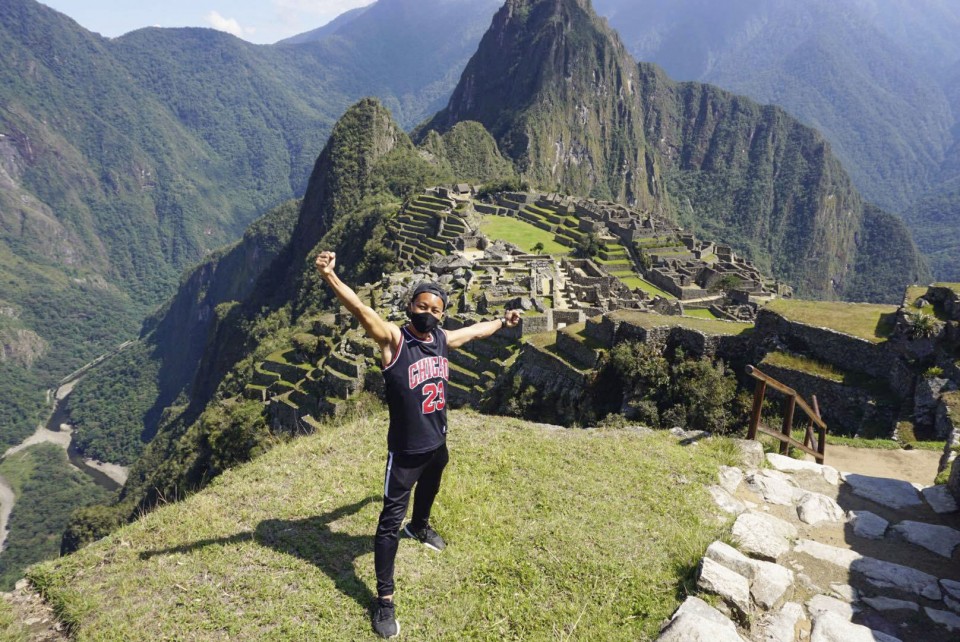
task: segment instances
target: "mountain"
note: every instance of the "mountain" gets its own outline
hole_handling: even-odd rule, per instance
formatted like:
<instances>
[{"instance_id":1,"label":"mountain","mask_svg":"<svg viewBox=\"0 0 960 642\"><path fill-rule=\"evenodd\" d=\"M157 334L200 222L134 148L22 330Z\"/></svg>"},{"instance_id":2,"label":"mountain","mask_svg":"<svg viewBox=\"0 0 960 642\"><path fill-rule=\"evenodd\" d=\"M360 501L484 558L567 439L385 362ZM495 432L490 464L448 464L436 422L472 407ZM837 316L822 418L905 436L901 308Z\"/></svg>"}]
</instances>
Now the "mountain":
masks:
<instances>
[{"instance_id":1,"label":"mountain","mask_svg":"<svg viewBox=\"0 0 960 642\"><path fill-rule=\"evenodd\" d=\"M832 298L867 296L867 289L853 284L871 281L870 297L896 298L902 286L927 274L907 231L890 215L871 209L869 225L881 224L894 234L866 234L863 201L823 137L776 107L759 105L748 99L701 83L675 83L654 65L635 63L617 36L583 0L508 0L483 38L446 107L418 130L419 137L431 130L444 131L460 120L478 120L493 134L501 148L534 183L548 188L626 200L643 208L672 213L693 228L732 245L808 296ZM861 278L856 271L865 265L864 256L901 255L909 268L904 272L872 270Z\"/></svg>"},{"instance_id":2,"label":"mountain","mask_svg":"<svg viewBox=\"0 0 960 642\"><path fill-rule=\"evenodd\" d=\"M347 13L334 21L337 25L294 37L277 44L284 46L294 41L309 48L296 50L299 56L308 51L322 59L326 67L338 73L337 86L356 99L364 95L377 95L403 127L412 126L437 110L445 103L461 72L501 2L496 0L381 0L371 5Z\"/></svg>"},{"instance_id":3,"label":"mountain","mask_svg":"<svg viewBox=\"0 0 960 642\"><path fill-rule=\"evenodd\" d=\"M960 117L949 99L949 67L960 59L960 7L944 0L905 2L898 0L791 1L729 0L707 3L696 0L596 0L597 11L608 18L638 60L658 63L673 78L711 83L762 102L780 105L825 135L864 196L887 210L898 212L937 183L939 167L953 139L950 130Z\"/></svg>"},{"instance_id":4,"label":"mountain","mask_svg":"<svg viewBox=\"0 0 960 642\"><path fill-rule=\"evenodd\" d=\"M369 9L372 5L368 5L348 10L336 17L324 26L279 41L274 44L285 45L300 44L320 41L329 35L333 34L359 17Z\"/></svg>"},{"instance_id":5,"label":"mountain","mask_svg":"<svg viewBox=\"0 0 960 642\"><path fill-rule=\"evenodd\" d=\"M335 40L259 47L211 29L142 29L114 39L104 39L34 0L11 0L0 5L0 241L0 336L5 347L0 355L0 443L12 445L33 431L43 411L43 389L137 332L140 320L176 289L180 273L240 236L249 223L275 206L304 193L313 163L338 116L361 96L377 95L406 117L408 126L420 121L457 80L448 66L469 56L471 33L489 22L494 6L457 0L382 0L338 29Z\"/></svg>"},{"instance_id":6,"label":"mountain","mask_svg":"<svg viewBox=\"0 0 960 642\"><path fill-rule=\"evenodd\" d=\"M823 133L862 194L872 202L903 217L938 279L960 281L960 262L957 241L960 236L960 204L956 197L956 181L960 175L960 56L960 6L946 0L863 0L790 2L786 0L725 0L707 3L696 0L594 0L597 11L607 17L637 59L659 64L674 78L714 84L762 102L775 103Z\"/></svg>"}]
</instances>

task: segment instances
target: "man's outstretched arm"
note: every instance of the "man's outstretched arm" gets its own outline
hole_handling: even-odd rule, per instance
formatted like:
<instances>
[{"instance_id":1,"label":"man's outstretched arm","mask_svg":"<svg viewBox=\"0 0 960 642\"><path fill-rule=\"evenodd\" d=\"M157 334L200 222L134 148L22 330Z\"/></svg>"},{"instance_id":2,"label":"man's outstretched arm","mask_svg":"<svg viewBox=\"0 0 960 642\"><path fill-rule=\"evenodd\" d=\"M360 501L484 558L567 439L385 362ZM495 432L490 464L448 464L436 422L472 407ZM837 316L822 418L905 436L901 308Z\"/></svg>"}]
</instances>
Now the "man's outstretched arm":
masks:
<instances>
[{"instance_id":1,"label":"man's outstretched arm","mask_svg":"<svg viewBox=\"0 0 960 642\"><path fill-rule=\"evenodd\" d=\"M400 330L395 324L385 321L369 306L362 302L358 295L349 286L342 282L334 271L336 260L335 252L323 251L317 257L315 264L318 271L340 301L361 324L369 337L380 347L384 362L387 363L392 360L394 347L400 342Z\"/></svg>"},{"instance_id":2,"label":"man's outstretched arm","mask_svg":"<svg viewBox=\"0 0 960 642\"><path fill-rule=\"evenodd\" d=\"M452 331L446 331L447 338L447 342L449 349L455 349L475 339L488 337L504 327L516 327L520 321L520 312L517 310L507 310L502 318L490 321L481 322Z\"/></svg>"}]
</instances>

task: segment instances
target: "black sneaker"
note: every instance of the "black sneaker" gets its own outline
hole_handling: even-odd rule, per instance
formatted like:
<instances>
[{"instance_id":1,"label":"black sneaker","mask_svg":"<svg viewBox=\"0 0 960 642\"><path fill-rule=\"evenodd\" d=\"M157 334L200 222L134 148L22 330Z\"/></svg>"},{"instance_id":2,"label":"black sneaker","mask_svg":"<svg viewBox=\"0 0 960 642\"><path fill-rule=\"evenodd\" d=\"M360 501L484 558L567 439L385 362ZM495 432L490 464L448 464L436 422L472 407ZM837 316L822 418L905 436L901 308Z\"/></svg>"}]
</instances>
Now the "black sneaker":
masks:
<instances>
[{"instance_id":1,"label":"black sneaker","mask_svg":"<svg viewBox=\"0 0 960 642\"><path fill-rule=\"evenodd\" d=\"M375 632L382 638L392 638L398 636L400 631L400 626L395 617L395 607L393 601L377 598L374 607L372 617L372 625Z\"/></svg>"},{"instance_id":2,"label":"black sneaker","mask_svg":"<svg viewBox=\"0 0 960 642\"><path fill-rule=\"evenodd\" d=\"M437 551L441 551L447 546L439 534L428 525L419 530L414 531L411 525L413 523L408 523L403 529L405 534L409 537L415 539L429 548Z\"/></svg>"}]
</instances>

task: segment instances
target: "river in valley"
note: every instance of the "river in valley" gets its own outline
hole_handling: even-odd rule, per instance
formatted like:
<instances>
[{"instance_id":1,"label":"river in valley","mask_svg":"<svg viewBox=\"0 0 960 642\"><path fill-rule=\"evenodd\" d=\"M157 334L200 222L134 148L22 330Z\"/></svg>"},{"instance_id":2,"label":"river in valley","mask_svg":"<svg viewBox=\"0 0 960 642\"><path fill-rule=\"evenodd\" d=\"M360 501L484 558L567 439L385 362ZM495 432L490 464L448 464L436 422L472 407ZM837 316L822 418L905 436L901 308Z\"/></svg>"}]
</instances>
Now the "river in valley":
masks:
<instances>
[{"instance_id":1,"label":"river in valley","mask_svg":"<svg viewBox=\"0 0 960 642\"><path fill-rule=\"evenodd\" d=\"M87 475L100 486L112 492L118 490L126 480L128 471L125 467L84 458L76 449L72 442L73 427L67 422L68 418L66 410L67 400L79 378L62 385L51 395L56 402L45 425L38 427L35 433L16 446L9 448L2 456L7 457L31 446L42 443L53 443L66 450L69 460L69 465ZM7 482L0 476L0 552L6 541L9 517L15 502L15 494Z\"/></svg>"}]
</instances>

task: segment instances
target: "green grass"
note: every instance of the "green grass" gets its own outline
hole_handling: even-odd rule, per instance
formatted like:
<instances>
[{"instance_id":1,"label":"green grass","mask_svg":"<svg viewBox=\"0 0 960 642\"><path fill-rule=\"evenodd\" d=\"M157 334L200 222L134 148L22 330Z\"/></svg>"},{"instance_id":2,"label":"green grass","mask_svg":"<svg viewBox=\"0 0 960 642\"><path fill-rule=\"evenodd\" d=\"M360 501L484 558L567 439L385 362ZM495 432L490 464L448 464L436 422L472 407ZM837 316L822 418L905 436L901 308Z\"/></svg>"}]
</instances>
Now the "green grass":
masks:
<instances>
[{"instance_id":1,"label":"green grass","mask_svg":"<svg viewBox=\"0 0 960 642\"><path fill-rule=\"evenodd\" d=\"M893 330L893 320L897 307L892 305L799 300L795 299L777 299L768 304L766 308L790 320L810 325L824 327L877 343L884 342Z\"/></svg>"},{"instance_id":2,"label":"green grass","mask_svg":"<svg viewBox=\"0 0 960 642\"><path fill-rule=\"evenodd\" d=\"M30 639L27 631L17 619L16 615L11 605L3 599L0 599L0 639L9 642L26 642Z\"/></svg>"},{"instance_id":3,"label":"green grass","mask_svg":"<svg viewBox=\"0 0 960 642\"><path fill-rule=\"evenodd\" d=\"M431 521L450 544L441 555L402 539L397 560L397 612L406 639L652 639L683 597L705 547L726 530L704 488L714 482L724 449L682 447L668 434L641 435L619 430L546 430L515 420L451 412L450 461ZM165 506L77 553L33 568L29 574L81 641L138 639L371 640L367 609L374 590L372 538L380 506L387 415L382 411L279 446L257 459L216 479L207 489L181 503Z\"/></svg>"},{"instance_id":4,"label":"green grass","mask_svg":"<svg viewBox=\"0 0 960 642\"><path fill-rule=\"evenodd\" d=\"M480 226L483 233L493 240L499 239L515 244L523 250L530 252L536 243L543 243L545 254L560 254L565 255L569 253L570 249L554 241L554 234L523 221L511 217L493 216L484 216Z\"/></svg>"},{"instance_id":5,"label":"green grass","mask_svg":"<svg viewBox=\"0 0 960 642\"><path fill-rule=\"evenodd\" d=\"M684 309L684 315L686 316L707 319L713 320L717 320L718 318L711 310L707 308L701 309Z\"/></svg>"},{"instance_id":6,"label":"green grass","mask_svg":"<svg viewBox=\"0 0 960 642\"><path fill-rule=\"evenodd\" d=\"M829 364L817 361L807 357L781 352L771 352L766 355L760 365L768 364L817 376L836 382L842 383L845 378L845 374Z\"/></svg>"},{"instance_id":7,"label":"green grass","mask_svg":"<svg viewBox=\"0 0 960 642\"><path fill-rule=\"evenodd\" d=\"M693 317L667 316L624 309L613 312L608 315L612 319L625 321L645 328L664 327L683 327L715 335L740 335L752 330L754 326L750 323L744 323L704 319Z\"/></svg>"},{"instance_id":8,"label":"green grass","mask_svg":"<svg viewBox=\"0 0 960 642\"><path fill-rule=\"evenodd\" d=\"M657 296L658 295L668 299L675 300L675 296L659 288L648 281L640 278L635 279L636 285L632 280L629 284L626 279L622 279L630 288L638 287L643 291L653 296Z\"/></svg>"}]
</instances>

